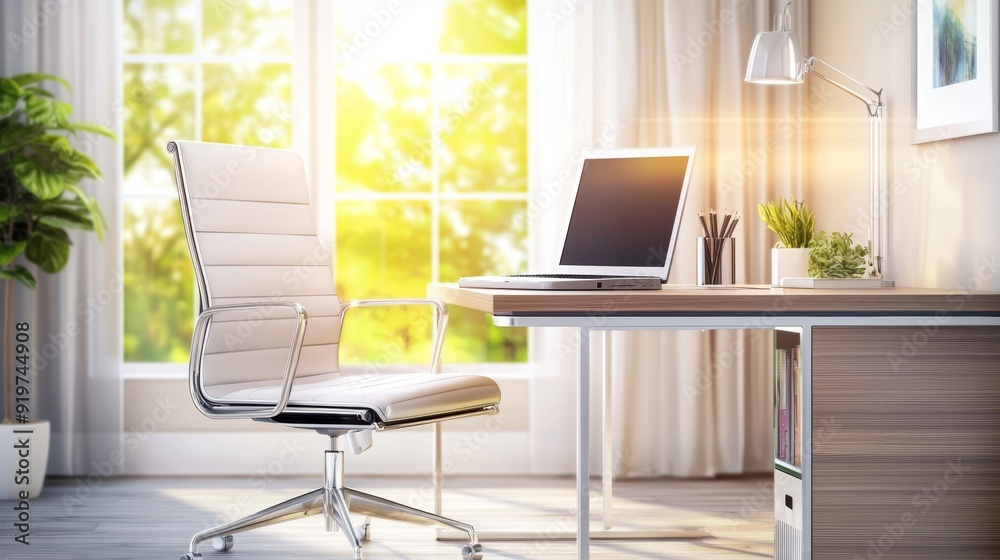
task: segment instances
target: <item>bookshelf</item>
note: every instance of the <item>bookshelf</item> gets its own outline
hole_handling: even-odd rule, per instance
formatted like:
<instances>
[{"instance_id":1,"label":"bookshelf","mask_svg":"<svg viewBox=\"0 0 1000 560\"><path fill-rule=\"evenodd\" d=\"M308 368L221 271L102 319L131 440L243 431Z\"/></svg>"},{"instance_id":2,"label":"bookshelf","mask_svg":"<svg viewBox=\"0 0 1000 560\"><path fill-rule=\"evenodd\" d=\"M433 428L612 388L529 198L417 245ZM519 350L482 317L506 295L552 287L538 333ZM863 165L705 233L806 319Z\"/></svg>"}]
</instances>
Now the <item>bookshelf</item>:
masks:
<instances>
[{"instance_id":1,"label":"bookshelf","mask_svg":"<svg viewBox=\"0 0 1000 560\"><path fill-rule=\"evenodd\" d=\"M798 560L802 559L803 507L802 460L803 456L802 407L802 354L801 347L802 331L798 328L780 328L774 330L774 412L773 416L774 446L774 506L775 516L774 539L776 560Z\"/></svg>"}]
</instances>

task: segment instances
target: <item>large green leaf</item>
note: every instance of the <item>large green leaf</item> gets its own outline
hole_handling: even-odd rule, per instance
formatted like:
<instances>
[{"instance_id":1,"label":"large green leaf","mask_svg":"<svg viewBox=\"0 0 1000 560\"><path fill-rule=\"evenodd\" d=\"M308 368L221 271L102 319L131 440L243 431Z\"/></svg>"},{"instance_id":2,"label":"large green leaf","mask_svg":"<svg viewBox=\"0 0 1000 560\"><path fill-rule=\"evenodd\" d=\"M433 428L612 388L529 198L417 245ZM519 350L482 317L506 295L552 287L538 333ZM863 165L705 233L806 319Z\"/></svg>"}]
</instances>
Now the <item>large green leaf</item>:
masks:
<instances>
[{"instance_id":1,"label":"large green leaf","mask_svg":"<svg viewBox=\"0 0 1000 560\"><path fill-rule=\"evenodd\" d=\"M48 200L57 198L64 192L66 185L61 174L46 169L37 162L22 156L17 156L11 162L11 168L18 180L30 192L42 200Z\"/></svg>"},{"instance_id":2,"label":"large green leaf","mask_svg":"<svg viewBox=\"0 0 1000 560\"><path fill-rule=\"evenodd\" d=\"M71 243L65 231L57 228L38 228L28 241L25 253L28 260L36 264L47 273L56 273L64 268L68 260Z\"/></svg>"},{"instance_id":3,"label":"large green leaf","mask_svg":"<svg viewBox=\"0 0 1000 560\"><path fill-rule=\"evenodd\" d=\"M82 176L98 179L102 177L98 167L89 156L77 150L70 148L70 152L59 152L59 161L71 170L79 172Z\"/></svg>"},{"instance_id":4,"label":"large green leaf","mask_svg":"<svg viewBox=\"0 0 1000 560\"><path fill-rule=\"evenodd\" d=\"M20 265L16 265L7 269L0 269L0 278L7 280L11 280L16 281L24 285L30 289L34 289L36 286L36 281L34 277L27 268Z\"/></svg>"},{"instance_id":5,"label":"large green leaf","mask_svg":"<svg viewBox=\"0 0 1000 560\"><path fill-rule=\"evenodd\" d=\"M45 73L24 73L10 77L17 85L22 86L47 80L56 82L64 86L68 90L72 91L70 84L64 79L54 75Z\"/></svg>"},{"instance_id":6,"label":"large green leaf","mask_svg":"<svg viewBox=\"0 0 1000 560\"><path fill-rule=\"evenodd\" d=\"M24 252L27 244L24 240L13 244L0 244L0 266L6 266L21 254Z\"/></svg>"},{"instance_id":7,"label":"large green leaf","mask_svg":"<svg viewBox=\"0 0 1000 560\"><path fill-rule=\"evenodd\" d=\"M117 136L110 130L100 125L89 123L70 123L62 127L66 130L77 132L86 132L101 135L111 139L117 141Z\"/></svg>"},{"instance_id":8,"label":"large green leaf","mask_svg":"<svg viewBox=\"0 0 1000 560\"><path fill-rule=\"evenodd\" d=\"M14 80L0 77L0 118L7 116L14 111L22 94L21 89Z\"/></svg>"},{"instance_id":9,"label":"large green leaf","mask_svg":"<svg viewBox=\"0 0 1000 560\"><path fill-rule=\"evenodd\" d=\"M35 123L23 123L10 120L0 124L0 154L17 150L32 143L39 137L44 134L45 129L42 125Z\"/></svg>"},{"instance_id":10,"label":"large green leaf","mask_svg":"<svg viewBox=\"0 0 1000 560\"><path fill-rule=\"evenodd\" d=\"M33 121L40 123L48 127L57 127L66 124L69 116L72 111L72 106L66 102L37 96L29 96L25 102L25 107L28 118Z\"/></svg>"},{"instance_id":11,"label":"large green leaf","mask_svg":"<svg viewBox=\"0 0 1000 560\"><path fill-rule=\"evenodd\" d=\"M43 225L61 229L70 228L85 230L95 230L95 224L89 210L84 205L78 208L62 207L57 207L53 206L41 212L36 212L37 215L42 215L38 222Z\"/></svg>"},{"instance_id":12,"label":"large green leaf","mask_svg":"<svg viewBox=\"0 0 1000 560\"><path fill-rule=\"evenodd\" d=\"M72 184L66 185L70 191L77 195L78 198L84 205L90 213L95 231L99 241L103 241L103 232L106 227L106 221L95 199L89 197L79 186Z\"/></svg>"}]
</instances>

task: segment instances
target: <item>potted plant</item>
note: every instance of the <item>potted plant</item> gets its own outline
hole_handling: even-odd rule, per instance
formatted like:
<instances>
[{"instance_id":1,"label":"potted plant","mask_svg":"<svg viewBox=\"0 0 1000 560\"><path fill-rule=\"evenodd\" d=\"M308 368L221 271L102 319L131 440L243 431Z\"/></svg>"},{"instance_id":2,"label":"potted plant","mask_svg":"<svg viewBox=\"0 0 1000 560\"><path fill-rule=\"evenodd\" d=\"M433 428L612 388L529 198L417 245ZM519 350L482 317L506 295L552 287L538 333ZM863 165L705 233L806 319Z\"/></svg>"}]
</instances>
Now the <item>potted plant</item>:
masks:
<instances>
[{"instance_id":1,"label":"potted plant","mask_svg":"<svg viewBox=\"0 0 1000 560\"><path fill-rule=\"evenodd\" d=\"M772 250L771 282L773 286L779 286L781 278L792 277L806 277L808 273L809 248L815 228L814 215L806 209L803 202L796 202L791 198L757 204L758 213L768 228L778 235L779 241Z\"/></svg>"},{"instance_id":2,"label":"potted plant","mask_svg":"<svg viewBox=\"0 0 1000 560\"><path fill-rule=\"evenodd\" d=\"M94 231L101 240L104 221L95 200L84 193L77 183L86 178L101 179L101 173L93 161L70 143L78 134L94 134L116 139L111 131L93 124L70 122L71 105L56 98L39 84L45 81L55 82L69 89L69 84L60 78L46 74L30 73L0 78L0 278L4 286L3 349L4 393L0 439L4 459L0 465L0 499L22 498L25 491L33 498L41 491L48 455L49 422L32 420L31 394L39 390L32 375L32 325L15 321L13 308L15 282L34 290L36 282L32 267L52 275L65 268L72 243L66 228ZM16 474L26 464L30 465L30 473Z\"/></svg>"},{"instance_id":3,"label":"potted plant","mask_svg":"<svg viewBox=\"0 0 1000 560\"><path fill-rule=\"evenodd\" d=\"M861 278L865 273L869 249L853 243L853 233L847 233L835 232L828 234L823 230L814 235L809 256L808 267L809 276L813 278Z\"/></svg>"}]
</instances>

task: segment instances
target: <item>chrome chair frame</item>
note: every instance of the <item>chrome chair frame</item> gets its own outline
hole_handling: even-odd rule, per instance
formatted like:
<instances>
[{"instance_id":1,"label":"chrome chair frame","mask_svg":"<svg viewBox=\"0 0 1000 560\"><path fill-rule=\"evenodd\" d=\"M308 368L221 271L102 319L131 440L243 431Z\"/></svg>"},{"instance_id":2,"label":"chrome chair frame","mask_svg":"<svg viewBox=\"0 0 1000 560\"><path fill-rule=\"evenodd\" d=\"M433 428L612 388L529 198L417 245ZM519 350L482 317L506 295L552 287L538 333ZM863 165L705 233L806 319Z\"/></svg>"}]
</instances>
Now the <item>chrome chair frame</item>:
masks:
<instances>
[{"instance_id":1,"label":"chrome chair frame","mask_svg":"<svg viewBox=\"0 0 1000 560\"><path fill-rule=\"evenodd\" d=\"M211 306L208 286L203 274L204 267L190 214L190 192L186 183L183 160L178 144L169 142L166 149L174 158L175 175L190 253L196 272L203 311L198 317L192 337L189 377L189 391L196 408L207 417L230 419L240 418L281 423L296 428L312 429L330 438L330 449L325 452L323 486L243 518L202 531L193 536L181 560L195 560L203 557L197 550L201 543L212 540L215 551L229 551L233 546L233 534L323 513L327 531L342 531L358 560L362 558L362 542L369 539L369 522L371 517L456 529L468 535L469 543L462 548L462 560L482 559L482 549L475 531L471 525L355 490L344 485L344 448L358 454L371 446L371 432L435 423L441 420L499 413L499 406L492 405L450 412L442 418L424 416L411 419L387 420L371 409L289 405L296 372L308 322L308 310L294 301L265 301ZM230 404L215 401L206 392L204 382L204 367L206 348L213 321L221 314L262 312L284 309L294 314L295 324L290 340L278 397L274 405ZM341 305L339 312L342 330L348 311L358 308L398 305L430 305L434 311L434 337L429 374L440 372L444 335L448 319L448 309L442 301L424 298L392 299L354 300ZM350 517L351 512L366 516L364 523L354 526Z\"/></svg>"}]
</instances>

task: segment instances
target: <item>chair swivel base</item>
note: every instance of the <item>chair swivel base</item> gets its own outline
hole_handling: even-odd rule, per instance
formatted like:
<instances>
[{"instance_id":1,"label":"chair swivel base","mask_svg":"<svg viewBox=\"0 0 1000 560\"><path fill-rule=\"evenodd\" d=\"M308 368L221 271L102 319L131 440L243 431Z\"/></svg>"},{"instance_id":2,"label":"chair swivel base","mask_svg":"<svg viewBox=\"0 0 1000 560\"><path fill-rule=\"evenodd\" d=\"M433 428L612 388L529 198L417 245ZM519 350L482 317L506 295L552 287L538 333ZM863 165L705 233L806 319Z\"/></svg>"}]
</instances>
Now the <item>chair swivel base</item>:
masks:
<instances>
[{"instance_id":1,"label":"chair swivel base","mask_svg":"<svg viewBox=\"0 0 1000 560\"><path fill-rule=\"evenodd\" d=\"M198 544L213 539L213 549L220 551L229 551L233 546L233 534L322 513L325 517L327 531L342 531L354 551L356 560L362 560L362 543L369 536L368 521L356 527L351 521L350 513L391 520L455 529L467 535L469 543L462 548L462 560L481 560L483 551L474 529L470 525L343 486L343 451L335 450L326 451L324 487L311 491L248 516L198 533L191 539L189 550L179 560L195 560L203 558L198 551Z\"/></svg>"}]
</instances>

